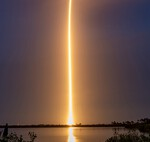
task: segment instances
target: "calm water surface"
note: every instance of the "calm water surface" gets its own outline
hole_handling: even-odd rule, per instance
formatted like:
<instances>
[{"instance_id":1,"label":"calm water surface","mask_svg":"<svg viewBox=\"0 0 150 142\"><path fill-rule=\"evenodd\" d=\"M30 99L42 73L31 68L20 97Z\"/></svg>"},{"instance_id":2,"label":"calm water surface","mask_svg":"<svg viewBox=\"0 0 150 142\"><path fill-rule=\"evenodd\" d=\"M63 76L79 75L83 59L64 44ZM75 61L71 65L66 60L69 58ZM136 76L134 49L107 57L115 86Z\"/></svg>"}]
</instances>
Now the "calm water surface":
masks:
<instances>
[{"instance_id":1,"label":"calm water surface","mask_svg":"<svg viewBox=\"0 0 150 142\"><path fill-rule=\"evenodd\" d=\"M22 134L25 140L28 140L28 132L35 132L37 135L36 141L34 142L105 142L105 140L113 135L115 131L114 132L114 128L83 128L77 127L79 128L34 128L26 129L22 128L14 129L9 129L9 133L14 132L18 134L18 135ZM123 132L124 134L125 130L122 128L121 130L121 127L119 132Z\"/></svg>"}]
</instances>

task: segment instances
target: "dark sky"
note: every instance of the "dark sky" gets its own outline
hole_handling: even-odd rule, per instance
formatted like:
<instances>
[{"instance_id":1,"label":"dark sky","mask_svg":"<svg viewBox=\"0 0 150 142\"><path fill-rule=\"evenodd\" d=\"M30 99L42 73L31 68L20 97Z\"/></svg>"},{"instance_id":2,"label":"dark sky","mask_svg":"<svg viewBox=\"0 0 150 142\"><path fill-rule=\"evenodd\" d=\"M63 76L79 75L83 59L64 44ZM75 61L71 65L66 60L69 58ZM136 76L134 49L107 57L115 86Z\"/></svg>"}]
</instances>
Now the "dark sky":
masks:
<instances>
[{"instance_id":1,"label":"dark sky","mask_svg":"<svg viewBox=\"0 0 150 142\"><path fill-rule=\"evenodd\" d=\"M150 117L150 34L150 1L148 0L73 0L72 19L72 38L73 90L74 118L76 123L105 123L113 121L136 120L145 117ZM68 87L67 34L68 6L68 0L0 0L0 115L0 123L22 123L26 124L31 123L66 123L68 114Z\"/></svg>"}]
</instances>

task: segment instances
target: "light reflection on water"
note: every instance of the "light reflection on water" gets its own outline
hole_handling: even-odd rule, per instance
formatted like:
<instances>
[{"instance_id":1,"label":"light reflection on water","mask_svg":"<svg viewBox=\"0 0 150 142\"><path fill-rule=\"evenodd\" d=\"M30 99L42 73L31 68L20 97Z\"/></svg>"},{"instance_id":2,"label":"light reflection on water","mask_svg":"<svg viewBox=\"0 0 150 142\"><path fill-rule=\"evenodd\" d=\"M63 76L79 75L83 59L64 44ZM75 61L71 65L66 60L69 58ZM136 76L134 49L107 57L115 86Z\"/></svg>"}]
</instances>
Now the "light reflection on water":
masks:
<instances>
[{"instance_id":1,"label":"light reflection on water","mask_svg":"<svg viewBox=\"0 0 150 142\"><path fill-rule=\"evenodd\" d=\"M68 142L76 142L73 132L73 128L70 127L68 130Z\"/></svg>"},{"instance_id":2,"label":"light reflection on water","mask_svg":"<svg viewBox=\"0 0 150 142\"><path fill-rule=\"evenodd\" d=\"M96 128L92 127L88 128L79 127L73 128L69 127L71 128L29 128L25 129L21 128L15 129L9 129L9 133L14 132L18 134L19 135L23 135L23 137L25 140L29 140L28 132L36 132L34 133L38 136L37 137L35 141L36 142L105 142L107 138L111 137L114 133L114 132L113 128ZM124 132L124 129L120 129L119 131L120 133Z\"/></svg>"}]
</instances>

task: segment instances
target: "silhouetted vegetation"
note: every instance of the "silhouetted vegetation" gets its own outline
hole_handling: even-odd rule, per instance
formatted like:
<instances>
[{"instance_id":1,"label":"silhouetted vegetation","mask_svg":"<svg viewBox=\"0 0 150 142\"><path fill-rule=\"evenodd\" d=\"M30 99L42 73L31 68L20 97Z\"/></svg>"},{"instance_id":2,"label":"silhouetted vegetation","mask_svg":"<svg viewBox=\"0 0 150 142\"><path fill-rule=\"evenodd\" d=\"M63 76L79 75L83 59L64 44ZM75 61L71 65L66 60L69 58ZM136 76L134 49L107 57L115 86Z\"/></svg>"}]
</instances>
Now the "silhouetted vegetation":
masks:
<instances>
[{"instance_id":1,"label":"silhouetted vegetation","mask_svg":"<svg viewBox=\"0 0 150 142\"><path fill-rule=\"evenodd\" d=\"M122 124L125 128L133 130L139 130L141 132L146 133L150 133L150 119L149 118L145 118L143 119L137 120L136 122L132 121L128 121L122 122Z\"/></svg>"},{"instance_id":2,"label":"silhouetted vegetation","mask_svg":"<svg viewBox=\"0 0 150 142\"><path fill-rule=\"evenodd\" d=\"M114 136L106 140L106 142L150 142L150 120L149 118L145 118L143 119L137 120L137 122L132 121L128 121L120 123L114 121L114 122L111 123L117 126L119 124L121 124L126 128L130 131L129 132L125 134L119 134L119 133L115 131Z\"/></svg>"},{"instance_id":3,"label":"silhouetted vegetation","mask_svg":"<svg viewBox=\"0 0 150 142\"><path fill-rule=\"evenodd\" d=\"M19 135L19 136L15 133L8 134L8 136L4 137L3 136L0 140L0 142L34 142L37 136L36 135L34 132L29 132L28 136L29 134L29 140L24 140L22 135Z\"/></svg>"},{"instance_id":4,"label":"silhouetted vegetation","mask_svg":"<svg viewBox=\"0 0 150 142\"><path fill-rule=\"evenodd\" d=\"M8 133L8 124L6 123L2 137L4 138L7 137Z\"/></svg>"},{"instance_id":5,"label":"silhouetted vegetation","mask_svg":"<svg viewBox=\"0 0 150 142\"><path fill-rule=\"evenodd\" d=\"M135 132L131 132L124 134L117 134L119 133L116 134L112 137L106 140L106 142L150 142L150 135L140 134L134 131Z\"/></svg>"},{"instance_id":6,"label":"silhouetted vegetation","mask_svg":"<svg viewBox=\"0 0 150 142\"><path fill-rule=\"evenodd\" d=\"M72 127L123 127L131 129L139 129L139 130L144 132L145 130L148 131L150 130L150 120L149 118L145 118L143 119L137 120L136 122L132 121L130 121L118 122L114 121L110 124L85 124L79 123L72 125L70 126ZM69 126L71 125L63 124L39 124L37 125L9 125L8 128L44 128L59 127L71 127ZM5 125L0 125L0 128L5 128Z\"/></svg>"},{"instance_id":7,"label":"silhouetted vegetation","mask_svg":"<svg viewBox=\"0 0 150 142\"><path fill-rule=\"evenodd\" d=\"M3 130L2 135L0 138L0 142L34 142L35 138L37 137L35 133L34 132L30 132L28 133L29 137L29 140L27 141L24 140L22 135L19 136L15 133L8 134L8 124L6 124L4 128L4 132Z\"/></svg>"},{"instance_id":8,"label":"silhouetted vegetation","mask_svg":"<svg viewBox=\"0 0 150 142\"><path fill-rule=\"evenodd\" d=\"M120 125L118 124L119 125L111 124L83 124L79 123L79 124L72 125L62 124L45 124L31 125L10 125L7 127L12 128L53 128L68 127L123 127L125 126L120 123ZM4 128L5 126L4 125L0 125L0 128Z\"/></svg>"}]
</instances>

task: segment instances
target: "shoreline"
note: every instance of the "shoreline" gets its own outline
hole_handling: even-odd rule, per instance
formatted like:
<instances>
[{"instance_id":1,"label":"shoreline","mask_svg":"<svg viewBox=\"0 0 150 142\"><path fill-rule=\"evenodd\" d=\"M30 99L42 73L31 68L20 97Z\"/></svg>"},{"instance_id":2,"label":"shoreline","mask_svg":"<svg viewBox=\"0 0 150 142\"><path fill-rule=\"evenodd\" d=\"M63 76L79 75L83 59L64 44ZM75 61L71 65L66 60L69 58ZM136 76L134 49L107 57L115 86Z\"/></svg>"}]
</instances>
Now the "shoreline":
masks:
<instances>
[{"instance_id":1,"label":"shoreline","mask_svg":"<svg viewBox=\"0 0 150 142\"><path fill-rule=\"evenodd\" d=\"M57 125L45 124L47 125L43 124L39 124L41 125L8 125L8 128L62 128L77 127L121 127L125 128L125 125L120 125L106 124L92 124L78 125ZM5 128L5 125L0 125L0 128Z\"/></svg>"}]
</instances>

